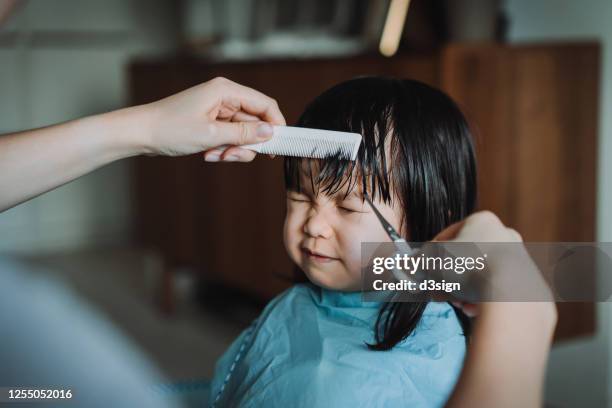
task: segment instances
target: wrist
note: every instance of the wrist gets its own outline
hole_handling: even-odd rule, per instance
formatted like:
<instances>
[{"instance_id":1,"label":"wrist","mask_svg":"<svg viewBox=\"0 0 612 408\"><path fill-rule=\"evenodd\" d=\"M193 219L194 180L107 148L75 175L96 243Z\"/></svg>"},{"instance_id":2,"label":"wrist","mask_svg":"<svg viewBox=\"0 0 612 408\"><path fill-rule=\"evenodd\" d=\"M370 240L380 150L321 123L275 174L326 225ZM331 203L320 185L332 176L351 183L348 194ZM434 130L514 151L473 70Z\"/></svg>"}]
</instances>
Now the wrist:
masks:
<instances>
[{"instance_id":1,"label":"wrist","mask_svg":"<svg viewBox=\"0 0 612 408\"><path fill-rule=\"evenodd\" d=\"M552 335L556 326L557 320L557 310L554 302L489 302L481 304L481 313L477 318L480 324L485 325L499 325L503 331L514 330L517 332L537 334L541 336Z\"/></svg>"},{"instance_id":2,"label":"wrist","mask_svg":"<svg viewBox=\"0 0 612 408\"><path fill-rule=\"evenodd\" d=\"M150 119L148 111L141 106L134 106L113 111L95 116L91 119L98 121L98 129L103 129L102 134L104 141L105 150L111 154L115 160L150 153L149 145Z\"/></svg>"}]
</instances>

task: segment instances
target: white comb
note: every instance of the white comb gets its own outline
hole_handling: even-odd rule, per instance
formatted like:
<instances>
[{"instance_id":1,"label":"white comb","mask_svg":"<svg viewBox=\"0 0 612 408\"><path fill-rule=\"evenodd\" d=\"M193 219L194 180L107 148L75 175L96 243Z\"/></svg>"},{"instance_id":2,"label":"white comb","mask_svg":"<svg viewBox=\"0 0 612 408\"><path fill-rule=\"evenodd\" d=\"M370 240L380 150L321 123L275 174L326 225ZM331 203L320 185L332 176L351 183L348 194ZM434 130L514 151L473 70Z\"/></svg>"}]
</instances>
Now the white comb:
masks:
<instances>
[{"instance_id":1,"label":"white comb","mask_svg":"<svg viewBox=\"0 0 612 408\"><path fill-rule=\"evenodd\" d=\"M336 157L347 160L355 160L362 138L361 134L326 130L307 128L280 126L274 126L273 138L265 142L239 146L260 153L287 156L318 158Z\"/></svg>"}]
</instances>

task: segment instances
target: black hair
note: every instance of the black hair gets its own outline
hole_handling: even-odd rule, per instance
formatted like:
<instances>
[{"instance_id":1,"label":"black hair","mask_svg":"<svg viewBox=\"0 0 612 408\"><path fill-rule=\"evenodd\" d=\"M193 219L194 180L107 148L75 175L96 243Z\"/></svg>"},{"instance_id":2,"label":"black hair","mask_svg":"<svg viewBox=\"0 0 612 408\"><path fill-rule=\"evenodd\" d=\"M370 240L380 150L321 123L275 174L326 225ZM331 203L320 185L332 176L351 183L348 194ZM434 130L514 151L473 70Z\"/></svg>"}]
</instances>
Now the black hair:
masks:
<instances>
[{"instance_id":1,"label":"black hair","mask_svg":"<svg viewBox=\"0 0 612 408\"><path fill-rule=\"evenodd\" d=\"M378 197L385 203L398 199L403 210L402 233L409 242L426 242L446 227L464 218L475 210L477 190L476 183L476 163L471 133L466 120L457 105L444 93L423 83L414 80L377 77L360 77L339 84L324 92L309 104L299 119L296 126L361 133L363 140L356 161L352 162L335 157L317 160L289 157L285 159L285 185L288 190L301 192L300 175L308 164L317 163L317 171L309 174L314 191L333 195L349 182L349 191L360 182L363 190L374 200ZM389 350L412 333L422 316L428 302L390 302L382 305L376 324L375 333L376 344L367 344L372 350ZM469 336L469 320L460 309L454 308L467 340Z\"/></svg>"}]
</instances>

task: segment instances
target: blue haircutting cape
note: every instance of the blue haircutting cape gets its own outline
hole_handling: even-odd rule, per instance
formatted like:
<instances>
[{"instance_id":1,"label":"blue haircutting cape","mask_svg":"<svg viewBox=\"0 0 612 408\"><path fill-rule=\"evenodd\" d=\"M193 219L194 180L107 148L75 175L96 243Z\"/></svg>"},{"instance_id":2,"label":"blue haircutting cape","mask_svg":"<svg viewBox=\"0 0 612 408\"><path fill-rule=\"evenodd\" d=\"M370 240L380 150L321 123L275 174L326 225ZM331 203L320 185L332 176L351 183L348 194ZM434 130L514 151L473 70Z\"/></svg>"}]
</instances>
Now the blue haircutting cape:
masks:
<instances>
[{"instance_id":1,"label":"blue haircutting cape","mask_svg":"<svg viewBox=\"0 0 612 408\"><path fill-rule=\"evenodd\" d=\"M446 303L429 303L420 322L412 334L390 351L372 351L367 348L366 343L374 344L374 327L381 304L376 302L362 302L360 292L343 292L328 290L309 284L298 284L272 300L254 324L239 336L218 362L211 387L210 402L216 401L216 406L279 407L439 407L444 405L458 378L466 351L465 337L453 309ZM233 364L232 374L227 377Z\"/></svg>"}]
</instances>

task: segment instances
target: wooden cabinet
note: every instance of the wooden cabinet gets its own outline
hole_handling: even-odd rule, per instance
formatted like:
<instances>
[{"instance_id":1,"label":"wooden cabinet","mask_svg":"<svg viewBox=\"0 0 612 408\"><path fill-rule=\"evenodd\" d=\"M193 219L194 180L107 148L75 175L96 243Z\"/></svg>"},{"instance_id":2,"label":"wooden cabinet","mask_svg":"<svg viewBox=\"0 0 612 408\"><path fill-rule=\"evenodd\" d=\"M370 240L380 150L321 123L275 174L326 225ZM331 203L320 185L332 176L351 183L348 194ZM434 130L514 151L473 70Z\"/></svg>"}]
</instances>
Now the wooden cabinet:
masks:
<instances>
[{"instance_id":1,"label":"wooden cabinet","mask_svg":"<svg viewBox=\"0 0 612 408\"><path fill-rule=\"evenodd\" d=\"M441 87L460 104L471 122L475 134L479 168L479 207L494 210L504 222L521 233L525 241L595 241L596 156L599 89L599 46L595 44L550 45L510 47L480 46L451 46L442 53ZM559 321L556 338L566 338L578 334L593 332L595 327L594 303L559 303Z\"/></svg>"},{"instance_id":2,"label":"wooden cabinet","mask_svg":"<svg viewBox=\"0 0 612 408\"><path fill-rule=\"evenodd\" d=\"M591 44L533 46L452 45L433 55L405 55L388 59L376 55L339 59L285 60L233 63L212 63L199 59L140 60L130 66L132 103L150 102L217 76L223 76L261 91L277 99L289 123L293 123L310 100L335 83L360 75L385 75L418 79L445 90L460 104L474 128L479 165L480 208L493 210L508 224L520 231L526 241L593 241L595 225L595 153L598 93L599 46ZM258 158L252 163L205 163L200 155L183 158L144 157L135 159L136 229L140 243L160 249L170 265L192 265L208 278L237 287L263 298L269 298L291 284L292 267L282 245L282 227L284 216L284 197L281 159ZM559 338L591 333L594 329L594 308L592 304L562 304L560 308Z\"/></svg>"}]
</instances>

